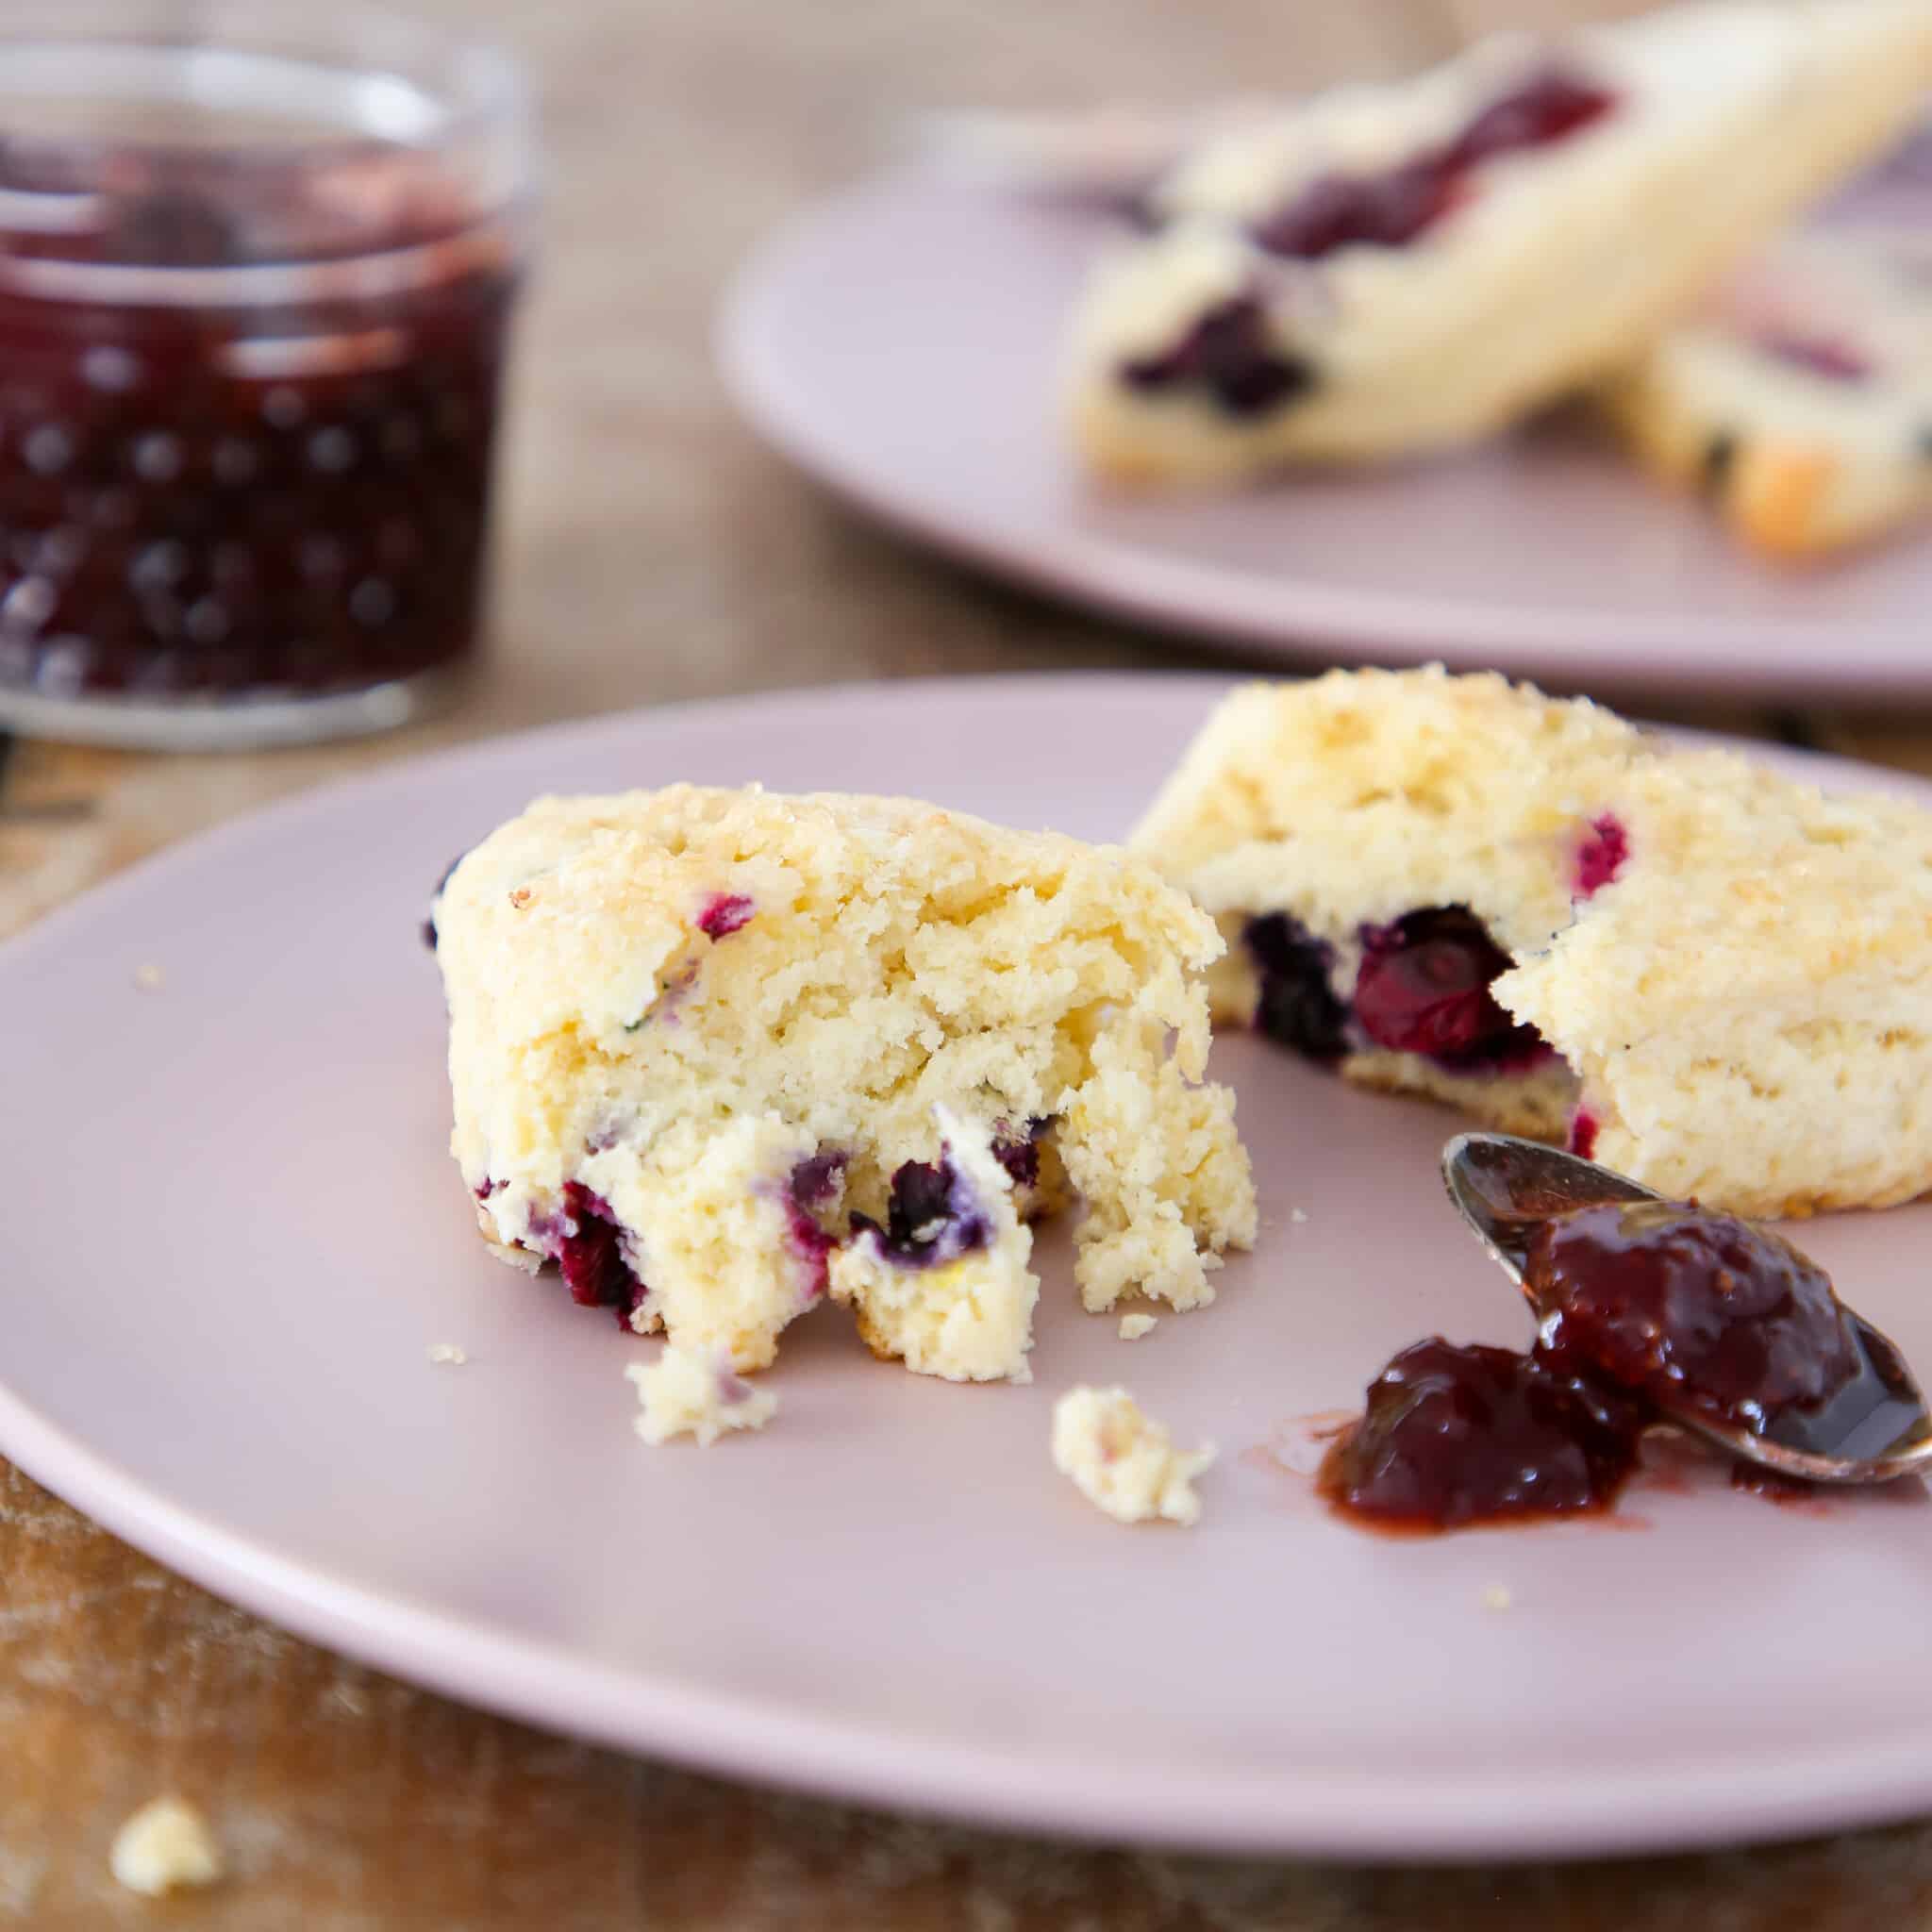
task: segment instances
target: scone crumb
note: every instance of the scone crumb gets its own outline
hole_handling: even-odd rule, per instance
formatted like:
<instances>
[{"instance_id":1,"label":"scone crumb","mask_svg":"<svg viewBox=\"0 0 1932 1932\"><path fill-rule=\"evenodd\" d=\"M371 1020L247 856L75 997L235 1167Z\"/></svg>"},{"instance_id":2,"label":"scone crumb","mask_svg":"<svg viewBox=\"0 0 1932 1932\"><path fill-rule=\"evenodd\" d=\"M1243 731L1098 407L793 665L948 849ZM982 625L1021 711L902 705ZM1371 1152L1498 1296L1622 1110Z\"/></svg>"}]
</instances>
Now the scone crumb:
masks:
<instances>
[{"instance_id":1,"label":"scone crumb","mask_svg":"<svg viewBox=\"0 0 1932 1932\"><path fill-rule=\"evenodd\" d=\"M634 1424L640 1436L656 1447L679 1434L691 1433L706 1448L726 1431L760 1429L777 1410L778 1399L774 1392L758 1388L736 1373L726 1351L702 1352L666 1345L655 1364L632 1364L624 1372L636 1387L643 1409Z\"/></svg>"},{"instance_id":2,"label":"scone crumb","mask_svg":"<svg viewBox=\"0 0 1932 1932\"><path fill-rule=\"evenodd\" d=\"M1486 1585L1481 1593L1482 1607L1492 1612L1502 1612L1510 1608L1513 1601L1511 1591L1506 1586L1498 1582Z\"/></svg>"},{"instance_id":3,"label":"scone crumb","mask_svg":"<svg viewBox=\"0 0 1932 1932\"><path fill-rule=\"evenodd\" d=\"M1201 1510L1192 1480L1214 1462L1217 1451L1209 1443L1191 1453L1176 1452L1167 1428L1144 1415L1124 1388L1099 1389L1082 1384L1065 1392L1056 1404L1051 1433L1054 1463L1091 1503L1117 1521L1131 1523L1159 1519L1191 1525Z\"/></svg>"},{"instance_id":4,"label":"scone crumb","mask_svg":"<svg viewBox=\"0 0 1932 1932\"><path fill-rule=\"evenodd\" d=\"M468 1360L467 1351L459 1345L449 1342L438 1342L430 1345L427 1352L429 1361L434 1364L456 1366L465 1365Z\"/></svg>"},{"instance_id":5,"label":"scone crumb","mask_svg":"<svg viewBox=\"0 0 1932 1932\"><path fill-rule=\"evenodd\" d=\"M1151 1333L1158 1326L1158 1317L1143 1312L1124 1314L1120 1320L1118 1332L1122 1340L1131 1341L1141 1339Z\"/></svg>"},{"instance_id":6,"label":"scone crumb","mask_svg":"<svg viewBox=\"0 0 1932 1932\"><path fill-rule=\"evenodd\" d=\"M168 1795L150 1801L128 1817L116 1834L109 1855L110 1871L118 1883L129 1890L156 1897L180 1887L208 1886L224 1875L224 1860L206 1820L199 1810L179 1796Z\"/></svg>"},{"instance_id":7,"label":"scone crumb","mask_svg":"<svg viewBox=\"0 0 1932 1932\"><path fill-rule=\"evenodd\" d=\"M153 991L160 990L165 982L164 971L160 965L152 961L145 961L137 965L132 975L135 988L144 991Z\"/></svg>"},{"instance_id":8,"label":"scone crumb","mask_svg":"<svg viewBox=\"0 0 1932 1932\"><path fill-rule=\"evenodd\" d=\"M1291 1223L1297 1225L1307 1224L1308 1217L1305 1209L1298 1207L1291 1208L1290 1217Z\"/></svg>"}]
</instances>

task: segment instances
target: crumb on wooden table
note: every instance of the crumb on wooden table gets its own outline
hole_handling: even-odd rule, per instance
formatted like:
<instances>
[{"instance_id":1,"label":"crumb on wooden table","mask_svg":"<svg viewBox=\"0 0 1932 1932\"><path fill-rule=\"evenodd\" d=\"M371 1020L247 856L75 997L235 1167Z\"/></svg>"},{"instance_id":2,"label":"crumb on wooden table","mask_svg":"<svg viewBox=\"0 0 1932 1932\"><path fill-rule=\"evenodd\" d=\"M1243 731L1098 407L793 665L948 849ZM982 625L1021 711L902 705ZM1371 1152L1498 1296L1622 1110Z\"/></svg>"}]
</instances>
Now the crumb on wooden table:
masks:
<instances>
[{"instance_id":1,"label":"crumb on wooden table","mask_svg":"<svg viewBox=\"0 0 1932 1932\"><path fill-rule=\"evenodd\" d=\"M1142 1312L1124 1314L1120 1319L1118 1331L1121 1339L1129 1341L1142 1338L1152 1332L1158 1324L1158 1318L1151 1314Z\"/></svg>"},{"instance_id":2,"label":"crumb on wooden table","mask_svg":"<svg viewBox=\"0 0 1932 1932\"><path fill-rule=\"evenodd\" d=\"M1484 1588L1481 1594L1481 1602L1484 1608L1495 1612L1505 1611L1510 1607L1513 1600L1511 1591L1501 1583L1491 1583Z\"/></svg>"},{"instance_id":3,"label":"crumb on wooden table","mask_svg":"<svg viewBox=\"0 0 1932 1932\"><path fill-rule=\"evenodd\" d=\"M430 1344L427 1351L428 1358L431 1363L440 1365L461 1366L468 1362L467 1351L458 1344L444 1341Z\"/></svg>"},{"instance_id":4,"label":"crumb on wooden table","mask_svg":"<svg viewBox=\"0 0 1932 1932\"><path fill-rule=\"evenodd\" d=\"M224 1860L207 1821L195 1807L172 1793L153 1800L131 1814L117 1831L109 1855L109 1869L121 1886L142 1895L158 1896L180 1887L208 1886L224 1875Z\"/></svg>"}]
</instances>

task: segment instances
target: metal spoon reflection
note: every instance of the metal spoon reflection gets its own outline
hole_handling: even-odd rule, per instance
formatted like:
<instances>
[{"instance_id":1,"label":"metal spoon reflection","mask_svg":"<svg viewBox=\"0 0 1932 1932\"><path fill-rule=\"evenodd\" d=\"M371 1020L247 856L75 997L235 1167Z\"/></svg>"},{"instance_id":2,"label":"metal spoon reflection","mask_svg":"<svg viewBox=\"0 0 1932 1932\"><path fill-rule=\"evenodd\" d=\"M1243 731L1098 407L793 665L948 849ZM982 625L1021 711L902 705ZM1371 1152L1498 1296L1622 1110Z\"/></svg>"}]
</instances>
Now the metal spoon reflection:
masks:
<instances>
[{"instance_id":1,"label":"metal spoon reflection","mask_svg":"<svg viewBox=\"0 0 1932 1932\"><path fill-rule=\"evenodd\" d=\"M1861 1373L1813 1409L1790 1408L1774 1418L1762 1433L1717 1420L1664 1390L1646 1391L1661 1414L1730 1456L1789 1476L1818 1483L1874 1484L1932 1469L1932 1415L1897 1348L1847 1306L1843 1311L1861 1357ZM1666 1198L1607 1168L1539 1142L1501 1134L1469 1133L1455 1137L1443 1150L1442 1172L1450 1198L1470 1227L1523 1291L1541 1321L1547 1313L1524 1275L1528 1248L1541 1225L1557 1216L1596 1204L1662 1200Z\"/></svg>"}]
</instances>

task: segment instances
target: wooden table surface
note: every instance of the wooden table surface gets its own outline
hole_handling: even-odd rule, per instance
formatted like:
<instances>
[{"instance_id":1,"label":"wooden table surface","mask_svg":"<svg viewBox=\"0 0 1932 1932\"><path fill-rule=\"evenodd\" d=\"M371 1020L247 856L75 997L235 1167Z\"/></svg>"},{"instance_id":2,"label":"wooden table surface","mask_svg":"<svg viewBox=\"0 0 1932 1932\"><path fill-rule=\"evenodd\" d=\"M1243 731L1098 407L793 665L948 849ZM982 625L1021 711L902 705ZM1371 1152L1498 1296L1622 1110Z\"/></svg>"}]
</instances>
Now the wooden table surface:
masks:
<instances>
[{"instance_id":1,"label":"wooden table surface","mask_svg":"<svg viewBox=\"0 0 1932 1932\"><path fill-rule=\"evenodd\" d=\"M876 156L896 114L926 105L1203 97L1274 75L1286 85L1416 65L1537 0L1389 0L1374 8L1300 0L1197 0L1182 8L1119 0L559 0L548 9L446 3L520 45L541 82L551 166L541 265L524 335L504 484L495 651L475 697L447 720L375 743L256 758L164 759L16 743L0 773L0 934L146 852L271 796L462 738L559 717L697 694L938 671L1199 663L1158 639L974 580L852 521L761 449L729 414L709 367L707 332L723 277L771 222ZM136 1924L313 1932L648 1926L655 1932L750 1932L818 1926L899 1932L1373 1932L1468 1926L1515 1932L1664 1932L1664 1928L1895 1928L1932 1923L1932 1828L1924 1825L1719 1856L1570 1867L1392 1871L1075 1850L771 1794L562 1741L427 1695L302 1643L155 1567L0 1462L0 1920L55 1931ZM114 1825L140 1802L176 1789L207 1808L232 1861L222 1887L157 1907L117 1890L105 1864ZM1707 720L1932 770L1932 719L1772 716L1728 709Z\"/></svg>"}]
</instances>

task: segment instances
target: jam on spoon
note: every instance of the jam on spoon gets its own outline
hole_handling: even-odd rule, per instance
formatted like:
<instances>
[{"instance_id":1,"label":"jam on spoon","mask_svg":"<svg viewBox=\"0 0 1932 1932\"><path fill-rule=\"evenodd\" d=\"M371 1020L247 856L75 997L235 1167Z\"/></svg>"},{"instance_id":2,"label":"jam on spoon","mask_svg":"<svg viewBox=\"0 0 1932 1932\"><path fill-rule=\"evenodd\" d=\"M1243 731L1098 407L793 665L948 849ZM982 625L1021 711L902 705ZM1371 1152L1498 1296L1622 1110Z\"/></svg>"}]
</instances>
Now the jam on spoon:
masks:
<instances>
[{"instance_id":1,"label":"jam on spoon","mask_svg":"<svg viewBox=\"0 0 1932 1932\"><path fill-rule=\"evenodd\" d=\"M1636 1465L1640 1437L1653 1424L1683 1424L1789 1493L1794 1482L1875 1482L1913 1472L1932 1457L1932 1423L1895 1347L1840 1300L1825 1274L1781 1237L1738 1218L1663 1200L1607 1169L1511 1136L1462 1135L1443 1158L1452 1197L1536 1307L1540 1334L1530 1354L1427 1341L1398 1354L1370 1388L1364 1416L1338 1440L1322 1467L1321 1488L1341 1511L1382 1525L1444 1529L1476 1522L1607 1509Z\"/></svg>"}]
</instances>

